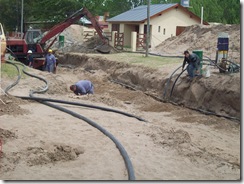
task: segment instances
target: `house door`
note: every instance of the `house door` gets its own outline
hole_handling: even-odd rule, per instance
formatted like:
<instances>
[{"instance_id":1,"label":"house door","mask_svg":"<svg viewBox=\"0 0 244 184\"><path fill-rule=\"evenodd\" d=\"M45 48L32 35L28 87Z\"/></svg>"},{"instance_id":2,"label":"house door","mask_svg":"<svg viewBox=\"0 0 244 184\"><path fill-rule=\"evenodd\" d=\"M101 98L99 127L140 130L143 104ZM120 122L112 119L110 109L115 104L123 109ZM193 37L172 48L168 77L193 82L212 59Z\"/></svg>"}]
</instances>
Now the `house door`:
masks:
<instances>
[{"instance_id":1,"label":"house door","mask_svg":"<svg viewBox=\"0 0 244 184\"><path fill-rule=\"evenodd\" d=\"M187 27L183 26L176 26L176 36L180 35L185 29Z\"/></svg>"}]
</instances>

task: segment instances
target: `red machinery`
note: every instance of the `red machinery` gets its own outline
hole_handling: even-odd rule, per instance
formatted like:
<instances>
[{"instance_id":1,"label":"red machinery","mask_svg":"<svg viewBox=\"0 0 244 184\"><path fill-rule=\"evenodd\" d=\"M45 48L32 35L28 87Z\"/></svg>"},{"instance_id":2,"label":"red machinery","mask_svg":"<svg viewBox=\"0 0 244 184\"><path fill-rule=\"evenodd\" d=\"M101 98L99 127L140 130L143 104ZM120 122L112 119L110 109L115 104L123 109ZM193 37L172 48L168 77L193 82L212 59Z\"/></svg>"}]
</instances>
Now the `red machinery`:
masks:
<instances>
[{"instance_id":1,"label":"red machinery","mask_svg":"<svg viewBox=\"0 0 244 184\"><path fill-rule=\"evenodd\" d=\"M105 53L109 53L110 51L110 47L108 41L108 40L103 34L102 30L99 25L95 18L92 15L86 8L82 8L76 12L68 18L62 22L58 24L53 27L41 38L41 31L37 29L32 29L27 31L22 39L9 38L7 41L7 46L8 48L14 55L16 57L22 62L25 63L28 50L32 50L34 59L34 68L41 69L44 64L44 57L47 52L48 49L53 45L57 38L57 36L46 48L46 42L58 34L62 32L68 27L72 24L80 19L81 17L86 16L91 22L97 33L103 42L103 45L96 48L99 52Z\"/></svg>"}]
</instances>

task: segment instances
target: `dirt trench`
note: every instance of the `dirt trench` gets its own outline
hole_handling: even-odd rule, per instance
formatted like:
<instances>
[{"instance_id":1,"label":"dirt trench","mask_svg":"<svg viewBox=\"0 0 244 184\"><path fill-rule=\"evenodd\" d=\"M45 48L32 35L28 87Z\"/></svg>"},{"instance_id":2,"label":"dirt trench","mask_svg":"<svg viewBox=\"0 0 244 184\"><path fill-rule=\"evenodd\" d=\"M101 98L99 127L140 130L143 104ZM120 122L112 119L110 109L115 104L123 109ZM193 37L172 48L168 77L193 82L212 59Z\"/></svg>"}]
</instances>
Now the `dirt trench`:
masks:
<instances>
[{"instance_id":1,"label":"dirt trench","mask_svg":"<svg viewBox=\"0 0 244 184\"><path fill-rule=\"evenodd\" d=\"M114 61L108 60L99 55L71 53L60 57L60 63L56 74L30 69L30 73L45 78L49 84L49 90L44 94L39 94L44 97L91 104L113 108L133 114L148 121L142 122L135 118L126 117L119 114L86 108L64 106L95 121L112 133L125 147L132 161L137 180L240 180L240 124L230 120L213 116L208 116L179 106L175 106L170 103L161 103L144 94L147 93L159 97L163 96L165 84L172 70L161 69L157 70L136 65L132 65L117 61L114 55ZM72 118L69 114L63 113L33 101L25 101L8 95L1 97L5 104L0 103L1 119L0 138L4 144L0 153L0 175L7 180L84 180L124 180L128 179L124 162L115 145L103 134L89 125L77 118ZM201 91L205 92L211 88L212 96L220 95L212 90L217 83L219 88L230 88L234 91L239 88L234 75L232 80L228 79L223 75L214 75L209 80L199 79L190 84L186 81L184 76L176 83L176 87L172 94L173 99L177 101L177 96L182 103L190 97L186 95L187 91L201 100L197 94L202 95ZM29 94L30 89L40 89L44 82L26 76L20 83L8 92L12 95L24 96ZM95 83L95 95L87 96L76 96L69 89L69 85L81 79L88 79ZM112 80L126 84L136 91L129 90L111 81ZM3 90L13 79L3 77ZM169 86L168 95L173 82L176 76L174 76ZM202 90L194 91L197 87ZM195 105L194 98L191 102ZM199 88L206 85L206 88Z\"/></svg>"},{"instance_id":2,"label":"dirt trench","mask_svg":"<svg viewBox=\"0 0 244 184\"><path fill-rule=\"evenodd\" d=\"M195 78L193 81L189 82L185 76L180 77L172 91L172 86L178 75L178 74L173 76L168 84L170 73L164 72L163 74L161 70L136 65L132 65L119 61L108 60L100 56L88 56L85 54L73 53L69 53L64 55L58 55L59 59L60 65L66 65L74 68L78 66L83 67L85 71L102 70L108 74L108 79L112 81L123 85L132 89L141 91L158 100L167 101L171 101L187 107L200 110L205 112L209 112L221 116L230 117L239 120L241 115L240 112L240 74L236 73L229 75L213 72L210 78Z\"/></svg>"}]
</instances>

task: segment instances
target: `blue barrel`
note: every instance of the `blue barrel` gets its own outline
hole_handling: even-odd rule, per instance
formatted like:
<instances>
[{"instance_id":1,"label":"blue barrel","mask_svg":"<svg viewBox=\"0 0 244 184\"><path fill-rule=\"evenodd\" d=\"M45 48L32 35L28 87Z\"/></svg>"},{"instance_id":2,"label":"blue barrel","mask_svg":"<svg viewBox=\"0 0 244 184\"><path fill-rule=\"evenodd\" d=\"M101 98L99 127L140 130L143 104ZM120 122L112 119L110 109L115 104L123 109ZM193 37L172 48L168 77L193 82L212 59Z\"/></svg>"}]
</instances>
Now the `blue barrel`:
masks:
<instances>
[{"instance_id":1,"label":"blue barrel","mask_svg":"<svg viewBox=\"0 0 244 184\"><path fill-rule=\"evenodd\" d=\"M229 47L229 38L219 37L218 40L217 47L219 51L228 51Z\"/></svg>"}]
</instances>

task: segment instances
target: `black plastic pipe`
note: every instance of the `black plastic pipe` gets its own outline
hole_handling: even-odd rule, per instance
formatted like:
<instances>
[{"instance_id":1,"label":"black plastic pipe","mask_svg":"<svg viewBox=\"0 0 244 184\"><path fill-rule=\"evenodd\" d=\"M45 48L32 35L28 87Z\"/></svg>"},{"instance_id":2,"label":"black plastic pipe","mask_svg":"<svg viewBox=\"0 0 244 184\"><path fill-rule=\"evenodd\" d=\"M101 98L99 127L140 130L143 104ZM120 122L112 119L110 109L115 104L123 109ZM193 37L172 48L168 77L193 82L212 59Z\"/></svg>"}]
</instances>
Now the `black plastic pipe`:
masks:
<instances>
[{"instance_id":1,"label":"black plastic pipe","mask_svg":"<svg viewBox=\"0 0 244 184\"><path fill-rule=\"evenodd\" d=\"M180 66L175 70L174 70L167 81L167 83L164 89L164 92L163 96L165 97L168 89L169 83L173 75L176 71L182 67L182 65Z\"/></svg>"},{"instance_id":2,"label":"black plastic pipe","mask_svg":"<svg viewBox=\"0 0 244 184\"><path fill-rule=\"evenodd\" d=\"M7 88L3 91L7 94L8 94L8 91L13 87L18 84L19 81L21 77L19 67L16 67L18 66L13 63L6 61L6 63L13 65L16 69L18 73L18 76L16 81L10 85L6 87Z\"/></svg>"},{"instance_id":3,"label":"black plastic pipe","mask_svg":"<svg viewBox=\"0 0 244 184\"><path fill-rule=\"evenodd\" d=\"M128 173L129 180L135 180L134 170L132 164L128 155L126 151L120 142L110 133L105 129L93 121L79 114L62 107L42 100L38 100L39 102L69 114L75 117L83 120L87 122L87 123L101 131L104 135L108 136L115 144L116 146L119 150L125 162L125 163ZM46 87L41 91L32 91L31 90L29 99L32 99L36 97L32 96L35 94L33 93L42 93L48 90L48 83L45 79L29 73L24 70L23 71L25 74L43 81L46 83ZM19 68L18 70L18 81L15 82L15 85L18 83L20 78L21 78ZM7 93L9 89L13 87L14 85L11 85L11 87L4 91ZM15 65L15 64L9 61L5 62L8 63ZM18 68L17 65L16 68Z\"/></svg>"},{"instance_id":4,"label":"black plastic pipe","mask_svg":"<svg viewBox=\"0 0 244 184\"><path fill-rule=\"evenodd\" d=\"M182 70L181 72L177 77L173 84L172 88L171 89L170 96L171 98L174 88L174 87L176 83L179 78L183 73L186 69Z\"/></svg>"},{"instance_id":5,"label":"black plastic pipe","mask_svg":"<svg viewBox=\"0 0 244 184\"><path fill-rule=\"evenodd\" d=\"M221 115L218 114L213 112L207 111L197 108L187 107L187 108L201 112L208 115L215 115L219 117L223 117L229 119L241 121L240 120L239 118L229 116ZM170 96L171 97L176 83L178 79L186 69L184 70L179 74L174 82L174 83L171 89ZM207 57L209 62L211 63L206 65L216 66L221 69L221 67L220 67L214 62L209 58ZM213 63L213 65L210 64Z\"/></svg>"},{"instance_id":6,"label":"black plastic pipe","mask_svg":"<svg viewBox=\"0 0 244 184\"><path fill-rule=\"evenodd\" d=\"M34 100L42 102L40 101L46 101L60 103L72 105L88 107L89 108L93 108L105 111L113 112L121 114L126 116L135 118L141 121L148 122L142 118L139 117L125 112L114 109L98 106L92 105L81 103L68 101L53 99L37 97L31 96L33 97L19 96L15 96L17 97L28 100Z\"/></svg>"},{"instance_id":7,"label":"black plastic pipe","mask_svg":"<svg viewBox=\"0 0 244 184\"><path fill-rule=\"evenodd\" d=\"M125 162L125 163L128 173L129 180L135 180L134 170L132 164L128 155L126 151L120 142L109 132L104 128L93 121L77 113L67 109L60 106L55 105L51 103L44 101L40 101L40 103L42 103L48 106L52 107L61 111L69 114L79 119L83 120L93 127L98 129L99 130L105 135L111 139L115 144L116 146L119 150Z\"/></svg>"}]
</instances>

